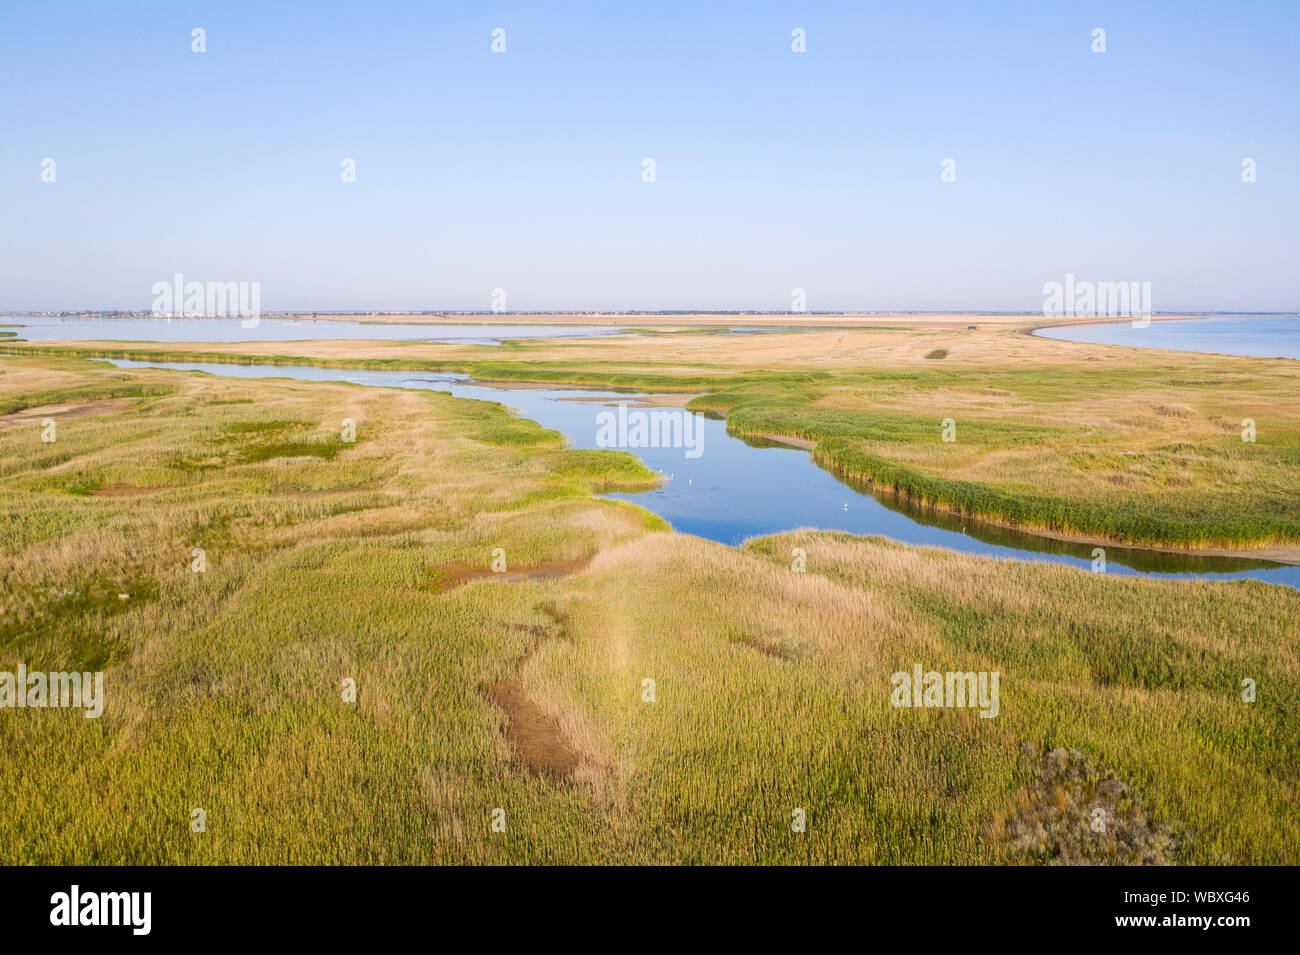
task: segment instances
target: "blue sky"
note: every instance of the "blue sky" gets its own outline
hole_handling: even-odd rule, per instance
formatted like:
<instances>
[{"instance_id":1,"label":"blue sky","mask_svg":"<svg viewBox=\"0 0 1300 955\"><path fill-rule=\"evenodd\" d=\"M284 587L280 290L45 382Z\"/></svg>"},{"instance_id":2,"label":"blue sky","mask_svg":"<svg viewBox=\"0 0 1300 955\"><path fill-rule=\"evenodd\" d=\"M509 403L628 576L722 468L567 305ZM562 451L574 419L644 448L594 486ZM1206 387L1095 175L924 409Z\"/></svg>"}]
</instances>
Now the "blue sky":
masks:
<instances>
[{"instance_id":1,"label":"blue sky","mask_svg":"<svg viewBox=\"0 0 1300 955\"><path fill-rule=\"evenodd\" d=\"M806 288L808 309L1040 309L1043 283L1054 280L1151 281L1155 309L1297 310L1300 300L1300 4L1183 3L446 3L9 3L0 16L0 309L150 308L152 284L180 272L190 281L260 281L263 309L487 309L498 286L511 309L789 309L792 287ZM793 28L806 30L807 53L791 53ZM192 28L205 29L207 52L191 53ZM491 52L491 30L506 29L506 53ZM1257 161L1257 182L1240 181L1244 157ZM1107 52L1092 53L1091 31L1105 28ZM343 159L356 160L357 182L341 182ZM56 182L40 181L44 158L56 160ZM656 182L642 182L642 159L655 159ZM955 159L956 182L941 182L943 159Z\"/></svg>"}]
</instances>

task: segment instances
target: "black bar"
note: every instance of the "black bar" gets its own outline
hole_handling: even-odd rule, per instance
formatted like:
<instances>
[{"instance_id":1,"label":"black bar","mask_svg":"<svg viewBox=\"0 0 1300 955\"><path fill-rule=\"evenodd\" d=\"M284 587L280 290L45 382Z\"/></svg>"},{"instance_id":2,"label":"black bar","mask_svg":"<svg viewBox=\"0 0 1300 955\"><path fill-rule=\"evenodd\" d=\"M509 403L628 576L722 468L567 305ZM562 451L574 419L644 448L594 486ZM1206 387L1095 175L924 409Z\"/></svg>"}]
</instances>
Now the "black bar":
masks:
<instances>
[{"instance_id":1,"label":"black bar","mask_svg":"<svg viewBox=\"0 0 1300 955\"><path fill-rule=\"evenodd\" d=\"M0 869L5 943L27 939L93 941L109 937L132 944L241 941L333 942L407 936L435 938L453 928L508 936L517 931L559 942L598 924L611 945L688 923L741 935L781 929L841 929L862 940L902 931L919 939L1086 940L1124 937L1185 942L1193 935L1228 945L1250 938L1255 930L1282 931L1293 894L1290 870L1263 868L1036 868L653 869L391 868L208 868L53 867ZM52 925L56 893L70 894L75 884L84 907L87 893L149 893L149 933L136 935L130 915L142 923L142 909L124 909L120 926ZM1119 924L1133 918L1154 920L1153 924Z\"/></svg>"}]
</instances>

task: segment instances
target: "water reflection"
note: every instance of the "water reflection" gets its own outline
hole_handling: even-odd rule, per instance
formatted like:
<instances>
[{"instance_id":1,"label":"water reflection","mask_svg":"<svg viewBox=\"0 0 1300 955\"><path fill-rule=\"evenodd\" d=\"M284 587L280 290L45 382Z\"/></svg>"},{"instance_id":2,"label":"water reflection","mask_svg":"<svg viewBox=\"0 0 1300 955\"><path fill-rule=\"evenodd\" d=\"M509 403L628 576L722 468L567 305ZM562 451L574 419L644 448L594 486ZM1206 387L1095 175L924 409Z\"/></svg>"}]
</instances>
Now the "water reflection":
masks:
<instances>
[{"instance_id":1,"label":"water reflection","mask_svg":"<svg viewBox=\"0 0 1300 955\"><path fill-rule=\"evenodd\" d=\"M633 502L662 516L678 531L733 545L748 538L806 527L888 537L905 543L997 557L1044 560L1090 569L1093 545L1062 541L969 520L872 492L869 486L853 487L816 465L807 451L762 438L740 439L726 433L725 420L716 414L700 414L697 421L703 454L690 459L684 447L650 447L629 449L666 479L654 490L604 495ZM562 432L576 448L597 448L598 415L613 404L636 402L649 396L574 388L502 388L456 375L307 367L110 360L119 367L157 367L249 378L276 377L446 391L458 397L497 401L544 426ZM1106 546L1107 573L1211 579L1253 578L1300 588L1300 567L1247 558L1226 558Z\"/></svg>"},{"instance_id":2,"label":"water reflection","mask_svg":"<svg viewBox=\"0 0 1300 955\"><path fill-rule=\"evenodd\" d=\"M860 493L871 493L881 505L904 515L915 522L964 534L991 545L1044 554L1066 555L1091 563L1096 544L1061 540L967 518L891 495L873 490L868 482L843 479ZM1170 552L1105 544L1104 549L1107 562L1118 562L1135 571L1160 574L1229 574L1252 570L1280 567L1276 562L1258 559Z\"/></svg>"}]
</instances>

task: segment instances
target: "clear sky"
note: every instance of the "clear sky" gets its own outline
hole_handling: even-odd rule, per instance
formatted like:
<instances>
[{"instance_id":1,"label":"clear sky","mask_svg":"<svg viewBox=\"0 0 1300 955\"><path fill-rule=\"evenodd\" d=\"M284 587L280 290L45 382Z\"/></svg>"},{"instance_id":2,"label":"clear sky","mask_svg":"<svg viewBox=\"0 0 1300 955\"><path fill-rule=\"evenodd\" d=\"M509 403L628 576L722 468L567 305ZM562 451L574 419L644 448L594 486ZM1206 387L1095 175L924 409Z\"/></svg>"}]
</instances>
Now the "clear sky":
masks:
<instances>
[{"instance_id":1,"label":"clear sky","mask_svg":"<svg viewBox=\"0 0 1300 955\"><path fill-rule=\"evenodd\" d=\"M1300 309L1300 3L793 3L740 2L560 3L74 3L14 1L0 7L0 309L150 308L158 280L260 281L262 309L488 309L496 287L512 309L787 309L798 286L811 310L1040 309L1045 281L1151 281L1154 309ZM206 53L191 52L193 27L206 30ZM793 29L806 30L807 53L791 52ZM506 30L506 52L491 52L493 28ZM1255 159L1257 182L1243 183L1241 162ZM943 159L955 159L956 182L941 182ZM1106 53L1091 52L1096 27L1106 29ZM356 160L356 183L341 181L343 160ZM654 159L656 182L642 181L642 159ZM42 182L43 159L55 159L55 182Z\"/></svg>"}]
</instances>

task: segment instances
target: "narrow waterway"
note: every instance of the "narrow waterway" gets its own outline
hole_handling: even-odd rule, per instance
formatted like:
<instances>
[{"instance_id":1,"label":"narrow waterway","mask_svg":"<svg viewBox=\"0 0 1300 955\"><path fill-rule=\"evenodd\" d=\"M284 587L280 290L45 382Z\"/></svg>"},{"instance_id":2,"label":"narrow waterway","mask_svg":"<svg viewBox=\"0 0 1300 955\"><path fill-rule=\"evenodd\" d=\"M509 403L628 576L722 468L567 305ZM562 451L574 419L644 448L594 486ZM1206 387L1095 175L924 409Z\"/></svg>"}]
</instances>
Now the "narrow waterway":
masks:
<instances>
[{"instance_id":1,"label":"narrow waterway","mask_svg":"<svg viewBox=\"0 0 1300 955\"><path fill-rule=\"evenodd\" d=\"M1094 545L1060 541L904 505L891 497L851 487L816 465L807 451L760 440L744 440L727 434L724 420L715 416L691 415L691 436L695 447L641 447L629 449L666 479L658 489L605 496L633 502L663 517L678 531L736 546L746 538L806 527L883 536L905 543L996 557L1051 561L1091 569ZM458 375L288 366L104 360L122 368L151 367L245 378L274 377L444 391L458 397L498 401L546 427L562 432L573 447L600 448L601 416L625 402L631 415L648 396L580 389L498 387ZM1107 573L1214 579L1252 578L1300 588L1300 567L1247 558L1202 556L1106 546Z\"/></svg>"}]
</instances>

